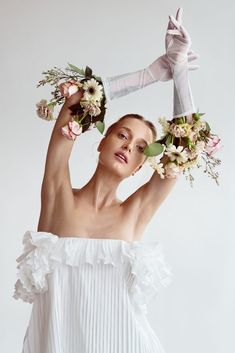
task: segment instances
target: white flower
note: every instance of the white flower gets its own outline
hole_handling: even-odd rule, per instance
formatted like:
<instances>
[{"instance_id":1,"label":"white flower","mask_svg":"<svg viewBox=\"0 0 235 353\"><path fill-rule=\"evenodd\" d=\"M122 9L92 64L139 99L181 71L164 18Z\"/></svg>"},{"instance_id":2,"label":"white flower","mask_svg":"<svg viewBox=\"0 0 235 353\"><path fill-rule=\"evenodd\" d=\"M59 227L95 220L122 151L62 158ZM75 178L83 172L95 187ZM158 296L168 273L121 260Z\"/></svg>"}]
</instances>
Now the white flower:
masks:
<instances>
[{"instance_id":1,"label":"white flower","mask_svg":"<svg viewBox=\"0 0 235 353\"><path fill-rule=\"evenodd\" d=\"M164 172L163 163L159 163L157 162L155 157L149 157L148 160L150 164L151 167L156 170L159 175L160 175L161 179L164 179Z\"/></svg>"},{"instance_id":2,"label":"white flower","mask_svg":"<svg viewBox=\"0 0 235 353\"><path fill-rule=\"evenodd\" d=\"M192 149L187 148L185 149L187 153L188 159L192 160L193 159L196 157L197 157L198 153L196 150L197 149L192 148Z\"/></svg>"},{"instance_id":3,"label":"white flower","mask_svg":"<svg viewBox=\"0 0 235 353\"><path fill-rule=\"evenodd\" d=\"M93 78L87 81L83 84L83 88L85 92L83 96L83 100L98 101L99 101L102 99L103 95L102 90L102 86Z\"/></svg>"},{"instance_id":4,"label":"white flower","mask_svg":"<svg viewBox=\"0 0 235 353\"><path fill-rule=\"evenodd\" d=\"M188 157L186 150L183 150L184 147L182 146L178 146L176 149L176 146L172 144L170 144L166 149L166 150L165 154L169 157L171 161L175 161L175 160L179 163L185 163L183 162L187 161Z\"/></svg>"},{"instance_id":5,"label":"white flower","mask_svg":"<svg viewBox=\"0 0 235 353\"><path fill-rule=\"evenodd\" d=\"M199 140L198 142L197 140L196 146L196 150L198 154L202 152L204 150L205 146L205 142L201 140Z\"/></svg>"},{"instance_id":6,"label":"white flower","mask_svg":"<svg viewBox=\"0 0 235 353\"><path fill-rule=\"evenodd\" d=\"M162 126L163 133L165 134L169 132L169 129L170 125L167 121L165 117L160 117L158 120L158 121Z\"/></svg>"},{"instance_id":7,"label":"white flower","mask_svg":"<svg viewBox=\"0 0 235 353\"><path fill-rule=\"evenodd\" d=\"M84 109L85 107L84 112L87 113L92 116L98 116L101 112L100 107L99 109L100 103L101 102L97 102L89 100L82 100L81 102L80 100L80 104Z\"/></svg>"},{"instance_id":8,"label":"white flower","mask_svg":"<svg viewBox=\"0 0 235 353\"><path fill-rule=\"evenodd\" d=\"M165 167L165 171L166 175L165 173L166 178L175 178L181 174L182 169L183 168L179 166L173 162L169 162L167 163L166 163Z\"/></svg>"}]
</instances>

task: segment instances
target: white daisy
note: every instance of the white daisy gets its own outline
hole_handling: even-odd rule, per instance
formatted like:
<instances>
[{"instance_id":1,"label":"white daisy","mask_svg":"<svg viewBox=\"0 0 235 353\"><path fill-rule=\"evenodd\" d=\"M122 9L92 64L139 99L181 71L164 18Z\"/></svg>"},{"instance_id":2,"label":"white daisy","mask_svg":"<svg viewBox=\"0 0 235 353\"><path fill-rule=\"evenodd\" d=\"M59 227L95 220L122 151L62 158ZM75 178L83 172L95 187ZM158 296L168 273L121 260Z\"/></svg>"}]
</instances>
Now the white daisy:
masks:
<instances>
[{"instance_id":1,"label":"white daisy","mask_svg":"<svg viewBox=\"0 0 235 353\"><path fill-rule=\"evenodd\" d=\"M176 147L175 145L171 144L166 148L166 150L165 154L169 157L171 161L175 161L175 160L179 163L184 163L188 158L187 152L184 150L182 149L185 147L181 146Z\"/></svg>"},{"instance_id":2,"label":"white daisy","mask_svg":"<svg viewBox=\"0 0 235 353\"><path fill-rule=\"evenodd\" d=\"M157 163L156 158L154 157L149 157L148 160L149 163L152 168L157 171L157 172L160 176L162 180L163 179L165 178L164 176L164 172L163 163Z\"/></svg>"},{"instance_id":3,"label":"white daisy","mask_svg":"<svg viewBox=\"0 0 235 353\"><path fill-rule=\"evenodd\" d=\"M84 92L85 90L83 97L84 100L96 101L100 101L102 99L103 95L102 90L102 86L93 78L89 80L85 82L84 82L83 86Z\"/></svg>"}]
</instances>

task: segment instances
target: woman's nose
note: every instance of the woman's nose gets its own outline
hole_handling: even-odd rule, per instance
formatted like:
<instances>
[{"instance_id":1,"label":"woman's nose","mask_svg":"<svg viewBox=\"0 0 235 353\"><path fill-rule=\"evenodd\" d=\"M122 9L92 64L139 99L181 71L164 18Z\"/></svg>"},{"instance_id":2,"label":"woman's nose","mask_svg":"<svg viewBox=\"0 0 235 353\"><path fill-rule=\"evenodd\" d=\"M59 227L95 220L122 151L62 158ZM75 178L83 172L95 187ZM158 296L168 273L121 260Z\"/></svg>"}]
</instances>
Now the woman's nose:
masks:
<instances>
[{"instance_id":1,"label":"woman's nose","mask_svg":"<svg viewBox=\"0 0 235 353\"><path fill-rule=\"evenodd\" d=\"M127 144L126 142L123 146L124 149L126 149L130 151L132 149L132 145L131 144L127 142Z\"/></svg>"}]
</instances>

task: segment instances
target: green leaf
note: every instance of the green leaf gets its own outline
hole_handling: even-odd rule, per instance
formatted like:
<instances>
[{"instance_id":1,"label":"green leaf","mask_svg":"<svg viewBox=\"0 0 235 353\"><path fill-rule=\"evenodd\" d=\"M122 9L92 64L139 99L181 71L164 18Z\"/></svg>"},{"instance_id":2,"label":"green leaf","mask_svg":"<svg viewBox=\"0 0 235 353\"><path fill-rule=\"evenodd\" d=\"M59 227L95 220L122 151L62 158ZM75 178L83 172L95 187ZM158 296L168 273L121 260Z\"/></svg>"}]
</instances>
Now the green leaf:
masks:
<instances>
[{"instance_id":1,"label":"green leaf","mask_svg":"<svg viewBox=\"0 0 235 353\"><path fill-rule=\"evenodd\" d=\"M92 74L92 69L90 67L86 66L85 73L85 77L87 78L91 78Z\"/></svg>"},{"instance_id":2,"label":"green leaf","mask_svg":"<svg viewBox=\"0 0 235 353\"><path fill-rule=\"evenodd\" d=\"M177 125L185 123L184 122L184 118L183 117L179 117L178 119L177 117L175 122Z\"/></svg>"},{"instance_id":3,"label":"green leaf","mask_svg":"<svg viewBox=\"0 0 235 353\"><path fill-rule=\"evenodd\" d=\"M95 124L97 128L100 132L102 135L105 128L105 126L104 122L100 121L97 121Z\"/></svg>"},{"instance_id":4,"label":"green leaf","mask_svg":"<svg viewBox=\"0 0 235 353\"><path fill-rule=\"evenodd\" d=\"M183 142L184 140L186 142L187 146L191 148L191 146L195 145L194 144L192 140L188 137L187 136L183 138Z\"/></svg>"},{"instance_id":5,"label":"green leaf","mask_svg":"<svg viewBox=\"0 0 235 353\"><path fill-rule=\"evenodd\" d=\"M166 146L170 146L168 145L172 143L172 135L169 134L166 140Z\"/></svg>"},{"instance_id":6,"label":"green leaf","mask_svg":"<svg viewBox=\"0 0 235 353\"><path fill-rule=\"evenodd\" d=\"M211 129L207 121L206 123L205 121L206 125L206 129L209 133Z\"/></svg>"},{"instance_id":7,"label":"green leaf","mask_svg":"<svg viewBox=\"0 0 235 353\"><path fill-rule=\"evenodd\" d=\"M78 73L82 76L85 76L84 70L82 69L80 69L74 65L73 65L69 63L68 64L71 69L72 70Z\"/></svg>"},{"instance_id":8,"label":"green leaf","mask_svg":"<svg viewBox=\"0 0 235 353\"><path fill-rule=\"evenodd\" d=\"M146 156L155 156L161 154L163 152L164 148L162 144L155 142L153 143L152 143L146 146L143 152Z\"/></svg>"},{"instance_id":9,"label":"green leaf","mask_svg":"<svg viewBox=\"0 0 235 353\"><path fill-rule=\"evenodd\" d=\"M193 113L193 117L196 121L200 119L201 116L205 115L205 113L201 113L197 112L198 113Z\"/></svg>"},{"instance_id":10,"label":"green leaf","mask_svg":"<svg viewBox=\"0 0 235 353\"><path fill-rule=\"evenodd\" d=\"M51 102L46 105L49 107L55 108L54 107L56 106L57 102Z\"/></svg>"}]
</instances>

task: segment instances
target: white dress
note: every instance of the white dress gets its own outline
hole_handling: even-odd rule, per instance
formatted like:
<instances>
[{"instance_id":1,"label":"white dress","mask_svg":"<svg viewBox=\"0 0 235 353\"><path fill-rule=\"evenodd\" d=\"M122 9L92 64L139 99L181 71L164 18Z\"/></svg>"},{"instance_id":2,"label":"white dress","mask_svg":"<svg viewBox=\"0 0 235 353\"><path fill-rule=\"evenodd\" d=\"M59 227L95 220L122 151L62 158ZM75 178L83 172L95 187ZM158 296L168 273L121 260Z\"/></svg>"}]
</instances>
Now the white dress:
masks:
<instances>
[{"instance_id":1,"label":"white dress","mask_svg":"<svg viewBox=\"0 0 235 353\"><path fill-rule=\"evenodd\" d=\"M157 293L160 288L169 284L172 276L171 268L165 261L161 246L157 241L147 243L141 240L130 242L119 239L72 237L60 237L52 233L31 231L27 230L23 237L24 250L21 256L17 258L17 278L13 297L33 304L30 318L23 342L22 353L163 353L164 349L155 333L147 320L147 304Z\"/></svg>"}]
</instances>

